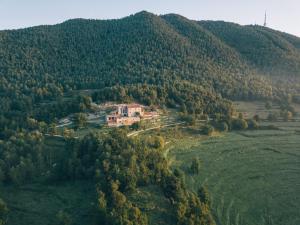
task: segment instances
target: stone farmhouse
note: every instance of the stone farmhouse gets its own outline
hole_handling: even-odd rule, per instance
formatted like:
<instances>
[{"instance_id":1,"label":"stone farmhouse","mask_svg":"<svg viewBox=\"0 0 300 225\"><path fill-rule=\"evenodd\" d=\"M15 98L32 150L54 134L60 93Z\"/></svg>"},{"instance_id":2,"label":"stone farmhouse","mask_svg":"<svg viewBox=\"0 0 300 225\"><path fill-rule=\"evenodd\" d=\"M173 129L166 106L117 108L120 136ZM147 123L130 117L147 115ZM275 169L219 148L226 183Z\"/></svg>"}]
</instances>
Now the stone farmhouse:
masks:
<instances>
[{"instance_id":1,"label":"stone farmhouse","mask_svg":"<svg viewBox=\"0 0 300 225\"><path fill-rule=\"evenodd\" d=\"M144 119L144 120L148 119L152 119L158 116L157 112L145 112L144 106L134 103L132 104L120 104L115 106L115 111L114 111L110 114L106 116L106 121L108 125L108 126L113 127L125 126L129 126Z\"/></svg>"}]
</instances>

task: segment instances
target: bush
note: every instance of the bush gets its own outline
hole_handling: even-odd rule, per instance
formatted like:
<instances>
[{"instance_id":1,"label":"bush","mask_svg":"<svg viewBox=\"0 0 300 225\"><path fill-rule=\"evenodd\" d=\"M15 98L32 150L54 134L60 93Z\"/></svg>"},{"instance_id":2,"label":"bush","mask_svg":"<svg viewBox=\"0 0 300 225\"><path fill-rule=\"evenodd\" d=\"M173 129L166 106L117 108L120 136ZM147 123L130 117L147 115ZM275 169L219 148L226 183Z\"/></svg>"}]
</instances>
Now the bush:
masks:
<instances>
[{"instance_id":1,"label":"bush","mask_svg":"<svg viewBox=\"0 0 300 225\"><path fill-rule=\"evenodd\" d=\"M190 169L192 174L198 174L200 171L200 162L198 158L194 158L192 161Z\"/></svg>"},{"instance_id":2,"label":"bush","mask_svg":"<svg viewBox=\"0 0 300 225\"><path fill-rule=\"evenodd\" d=\"M255 120L257 122L261 121L260 120L260 119L259 115L255 114L257 115L254 115L253 120Z\"/></svg>"},{"instance_id":3,"label":"bush","mask_svg":"<svg viewBox=\"0 0 300 225\"><path fill-rule=\"evenodd\" d=\"M7 219L8 209L5 203L1 198L0 200L0 225L2 225L6 224Z\"/></svg>"},{"instance_id":4,"label":"bush","mask_svg":"<svg viewBox=\"0 0 300 225\"><path fill-rule=\"evenodd\" d=\"M195 125L196 119L195 121L195 117L194 115L190 115L182 114L181 113L180 118L184 121L189 125L191 126Z\"/></svg>"},{"instance_id":5,"label":"bush","mask_svg":"<svg viewBox=\"0 0 300 225\"><path fill-rule=\"evenodd\" d=\"M235 119L231 121L231 129L236 130L243 130L248 128L248 124L246 120L242 119Z\"/></svg>"},{"instance_id":6,"label":"bush","mask_svg":"<svg viewBox=\"0 0 300 225\"><path fill-rule=\"evenodd\" d=\"M59 225L70 225L72 224L72 220L70 215L67 213L61 210L60 210L57 215L57 218L59 222Z\"/></svg>"},{"instance_id":7,"label":"bush","mask_svg":"<svg viewBox=\"0 0 300 225\"><path fill-rule=\"evenodd\" d=\"M129 127L134 130L137 130L141 129L141 122L136 122L134 123Z\"/></svg>"},{"instance_id":8,"label":"bush","mask_svg":"<svg viewBox=\"0 0 300 225\"><path fill-rule=\"evenodd\" d=\"M221 122L220 124L219 122L218 128L220 131L227 132L229 129L229 127L227 123L225 122Z\"/></svg>"},{"instance_id":9,"label":"bush","mask_svg":"<svg viewBox=\"0 0 300 225\"><path fill-rule=\"evenodd\" d=\"M199 199L200 197L201 202L209 205L210 203L209 198L209 194L207 188L204 186L203 186L199 188L198 193L197 192Z\"/></svg>"},{"instance_id":10,"label":"bush","mask_svg":"<svg viewBox=\"0 0 300 225\"><path fill-rule=\"evenodd\" d=\"M251 120L247 120L249 130L250 129L258 129L259 127L259 125L257 121L253 119L249 119Z\"/></svg>"},{"instance_id":11,"label":"bush","mask_svg":"<svg viewBox=\"0 0 300 225\"><path fill-rule=\"evenodd\" d=\"M265 104L265 108L268 110L270 110L272 107L272 103L270 102L266 102Z\"/></svg>"},{"instance_id":12,"label":"bush","mask_svg":"<svg viewBox=\"0 0 300 225\"><path fill-rule=\"evenodd\" d=\"M205 125L207 126L204 126L202 130L203 134L210 136L212 135L214 131L214 127L210 125Z\"/></svg>"}]
</instances>

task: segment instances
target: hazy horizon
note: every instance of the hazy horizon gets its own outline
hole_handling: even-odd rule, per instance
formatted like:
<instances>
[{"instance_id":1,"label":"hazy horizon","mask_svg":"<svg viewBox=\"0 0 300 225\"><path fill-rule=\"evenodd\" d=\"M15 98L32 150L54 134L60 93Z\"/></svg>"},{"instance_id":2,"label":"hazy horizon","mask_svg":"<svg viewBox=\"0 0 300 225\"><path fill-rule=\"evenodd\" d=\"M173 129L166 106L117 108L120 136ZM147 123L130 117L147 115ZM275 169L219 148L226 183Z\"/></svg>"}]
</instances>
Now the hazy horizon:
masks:
<instances>
[{"instance_id":1,"label":"hazy horizon","mask_svg":"<svg viewBox=\"0 0 300 225\"><path fill-rule=\"evenodd\" d=\"M101 20L122 18L144 10L159 15L171 13L179 14L190 19L197 20L219 20L246 25L254 24L263 25L265 11L267 11L267 19L268 27L295 35L300 37L300 28L297 23L300 21L300 15L298 11L300 4L297 0L287 0L283 3L279 0L254 0L250 2L243 2L236 0L229 0L225 2L221 2L217 0L205 1L187 0L184 3L178 0L165 0L164 2L141 0L125 0L121 2L114 0L108 2L104 1L88 0L84 1L80 0L54 0L50 1L46 0L29 0L22 2L15 0L2 0L0 3L0 30L15 29L30 27L40 25L51 25L60 23L70 19L82 18L87 19L97 19Z\"/></svg>"}]
</instances>

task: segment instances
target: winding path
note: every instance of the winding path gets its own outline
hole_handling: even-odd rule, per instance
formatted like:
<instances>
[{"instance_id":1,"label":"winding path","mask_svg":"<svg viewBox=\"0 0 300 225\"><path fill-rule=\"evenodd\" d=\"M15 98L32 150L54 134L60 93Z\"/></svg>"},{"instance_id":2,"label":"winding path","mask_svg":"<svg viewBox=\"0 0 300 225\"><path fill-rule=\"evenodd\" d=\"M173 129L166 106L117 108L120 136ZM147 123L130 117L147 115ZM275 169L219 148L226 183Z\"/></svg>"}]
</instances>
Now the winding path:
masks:
<instances>
[{"instance_id":1,"label":"winding path","mask_svg":"<svg viewBox=\"0 0 300 225\"><path fill-rule=\"evenodd\" d=\"M186 122L179 122L177 123L167 124L165 125L148 128L144 130L135 131L128 134L127 133L127 137L134 136L136 136L141 133L151 130L162 128L173 126L183 124Z\"/></svg>"}]
</instances>

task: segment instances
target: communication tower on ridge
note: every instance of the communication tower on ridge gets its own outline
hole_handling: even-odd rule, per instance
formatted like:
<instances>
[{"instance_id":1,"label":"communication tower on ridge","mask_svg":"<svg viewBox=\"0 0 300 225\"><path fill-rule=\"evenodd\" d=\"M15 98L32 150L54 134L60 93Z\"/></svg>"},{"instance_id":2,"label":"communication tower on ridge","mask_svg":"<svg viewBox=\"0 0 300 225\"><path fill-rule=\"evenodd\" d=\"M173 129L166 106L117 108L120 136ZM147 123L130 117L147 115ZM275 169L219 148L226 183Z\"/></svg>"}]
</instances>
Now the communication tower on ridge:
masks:
<instances>
[{"instance_id":1,"label":"communication tower on ridge","mask_svg":"<svg viewBox=\"0 0 300 225\"><path fill-rule=\"evenodd\" d=\"M267 12L265 11L264 25L265 28L267 25Z\"/></svg>"}]
</instances>

